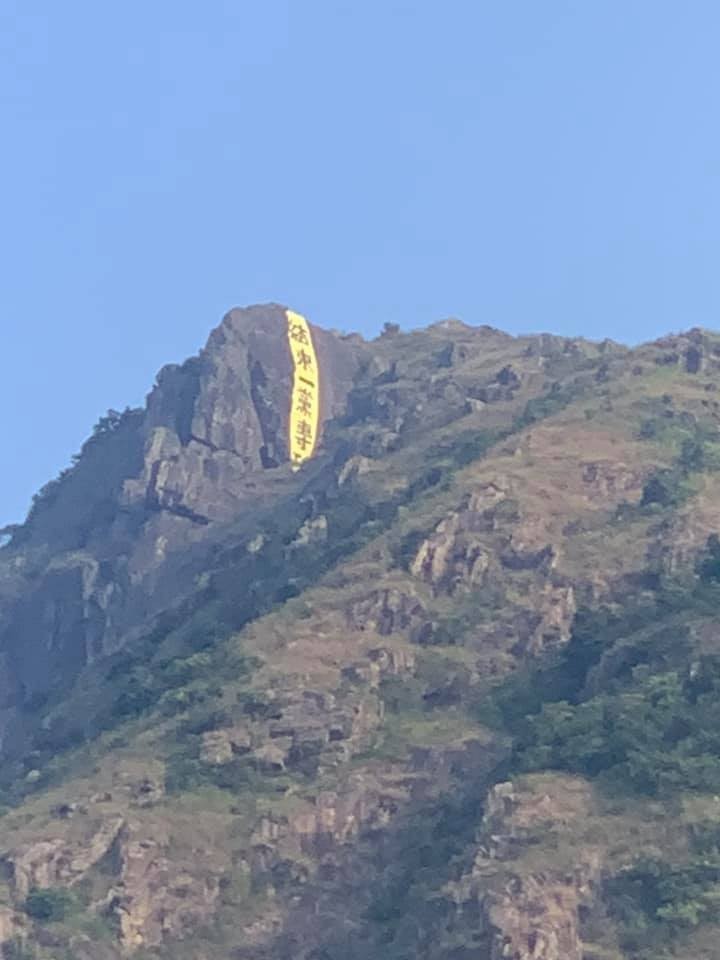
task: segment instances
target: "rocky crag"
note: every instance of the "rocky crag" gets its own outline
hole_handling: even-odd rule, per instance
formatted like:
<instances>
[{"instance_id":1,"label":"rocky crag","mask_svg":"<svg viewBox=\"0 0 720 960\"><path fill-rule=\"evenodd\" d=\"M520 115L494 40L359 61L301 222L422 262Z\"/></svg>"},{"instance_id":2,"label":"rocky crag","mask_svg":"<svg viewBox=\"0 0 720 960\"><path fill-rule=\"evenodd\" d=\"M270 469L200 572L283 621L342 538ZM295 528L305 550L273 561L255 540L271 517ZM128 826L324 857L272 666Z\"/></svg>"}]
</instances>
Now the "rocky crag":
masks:
<instances>
[{"instance_id":1,"label":"rocky crag","mask_svg":"<svg viewBox=\"0 0 720 960\"><path fill-rule=\"evenodd\" d=\"M283 307L267 306L229 312L198 357L161 371L144 409L103 417L71 468L39 493L29 516L0 551L1 941L6 958L249 960L411 960L619 960L624 957L718 957L712 900L720 882L720 774L712 713L720 672L715 613L720 569L720 337L697 329L636 348L547 336L519 337L450 320L407 334L390 327L373 341L312 328L322 372L322 440L315 458L294 474L287 459L289 369Z\"/></svg>"}]
</instances>

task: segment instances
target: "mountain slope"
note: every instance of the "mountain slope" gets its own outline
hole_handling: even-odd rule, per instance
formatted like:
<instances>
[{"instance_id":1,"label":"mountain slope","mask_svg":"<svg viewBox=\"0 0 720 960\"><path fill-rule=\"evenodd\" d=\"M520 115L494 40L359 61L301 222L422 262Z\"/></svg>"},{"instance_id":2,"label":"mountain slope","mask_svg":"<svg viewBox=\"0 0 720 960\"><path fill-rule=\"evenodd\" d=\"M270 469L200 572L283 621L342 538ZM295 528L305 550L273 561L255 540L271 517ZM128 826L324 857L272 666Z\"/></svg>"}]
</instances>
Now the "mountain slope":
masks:
<instances>
[{"instance_id":1,"label":"mountain slope","mask_svg":"<svg viewBox=\"0 0 720 960\"><path fill-rule=\"evenodd\" d=\"M717 957L712 914L718 879L715 724L717 531L720 527L719 337L697 330L635 349L545 336L519 338L450 321L405 335L391 329L371 343L313 329L323 373L323 439L316 457L294 475L285 455L289 380L280 307L231 312L198 358L162 373L145 409L102 422L70 472L48 488L0 555L4 812L0 832L5 872L0 928L6 956L261 958L524 958Z\"/></svg>"}]
</instances>

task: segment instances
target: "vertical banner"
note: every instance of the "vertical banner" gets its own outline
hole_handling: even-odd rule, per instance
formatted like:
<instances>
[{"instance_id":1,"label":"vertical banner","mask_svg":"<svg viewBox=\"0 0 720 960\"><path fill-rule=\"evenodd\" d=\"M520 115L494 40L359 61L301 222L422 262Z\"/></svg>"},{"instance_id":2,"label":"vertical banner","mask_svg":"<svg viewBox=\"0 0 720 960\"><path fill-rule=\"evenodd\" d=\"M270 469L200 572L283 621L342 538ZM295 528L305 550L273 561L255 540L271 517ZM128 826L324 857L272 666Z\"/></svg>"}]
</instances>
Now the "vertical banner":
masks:
<instances>
[{"instance_id":1,"label":"vertical banner","mask_svg":"<svg viewBox=\"0 0 720 960\"><path fill-rule=\"evenodd\" d=\"M318 365L309 325L303 316L287 309L288 338L293 365L293 382L289 422L289 454L293 469L297 471L303 462L312 456L317 442L320 416L320 390Z\"/></svg>"}]
</instances>

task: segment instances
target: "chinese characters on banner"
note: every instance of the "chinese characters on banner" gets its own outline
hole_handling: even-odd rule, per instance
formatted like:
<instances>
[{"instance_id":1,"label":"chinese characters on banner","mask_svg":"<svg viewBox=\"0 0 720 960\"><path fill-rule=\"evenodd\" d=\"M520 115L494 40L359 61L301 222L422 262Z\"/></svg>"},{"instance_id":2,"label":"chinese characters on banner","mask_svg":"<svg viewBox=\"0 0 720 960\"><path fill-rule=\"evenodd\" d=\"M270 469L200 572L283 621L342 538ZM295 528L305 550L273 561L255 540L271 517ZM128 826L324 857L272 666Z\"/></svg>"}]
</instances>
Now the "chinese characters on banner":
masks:
<instances>
[{"instance_id":1,"label":"chinese characters on banner","mask_svg":"<svg viewBox=\"0 0 720 960\"><path fill-rule=\"evenodd\" d=\"M313 454L317 440L319 420L319 373L316 356L309 327L304 317L287 309L288 338L293 364L293 383L289 423L289 451L291 462L296 469Z\"/></svg>"}]
</instances>

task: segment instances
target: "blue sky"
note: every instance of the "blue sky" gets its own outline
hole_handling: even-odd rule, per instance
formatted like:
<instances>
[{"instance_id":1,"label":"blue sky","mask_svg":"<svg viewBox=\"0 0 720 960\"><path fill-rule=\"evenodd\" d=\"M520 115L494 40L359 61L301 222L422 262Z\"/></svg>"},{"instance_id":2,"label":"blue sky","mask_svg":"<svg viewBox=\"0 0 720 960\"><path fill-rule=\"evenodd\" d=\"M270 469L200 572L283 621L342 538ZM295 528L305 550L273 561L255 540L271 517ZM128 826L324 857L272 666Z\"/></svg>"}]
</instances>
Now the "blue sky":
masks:
<instances>
[{"instance_id":1,"label":"blue sky","mask_svg":"<svg viewBox=\"0 0 720 960\"><path fill-rule=\"evenodd\" d=\"M93 0L0 0L0 263L1 376L0 523L22 520L33 491L67 464L95 422L109 407L141 404L159 366L194 353L229 306L271 300L288 303L319 324L373 334L388 320L415 327L452 315L516 332L542 330L635 342L692 325L715 326L720 300L718 257L720 198L720 5L713 0L365 0L131 0L107 5Z\"/></svg>"}]
</instances>

